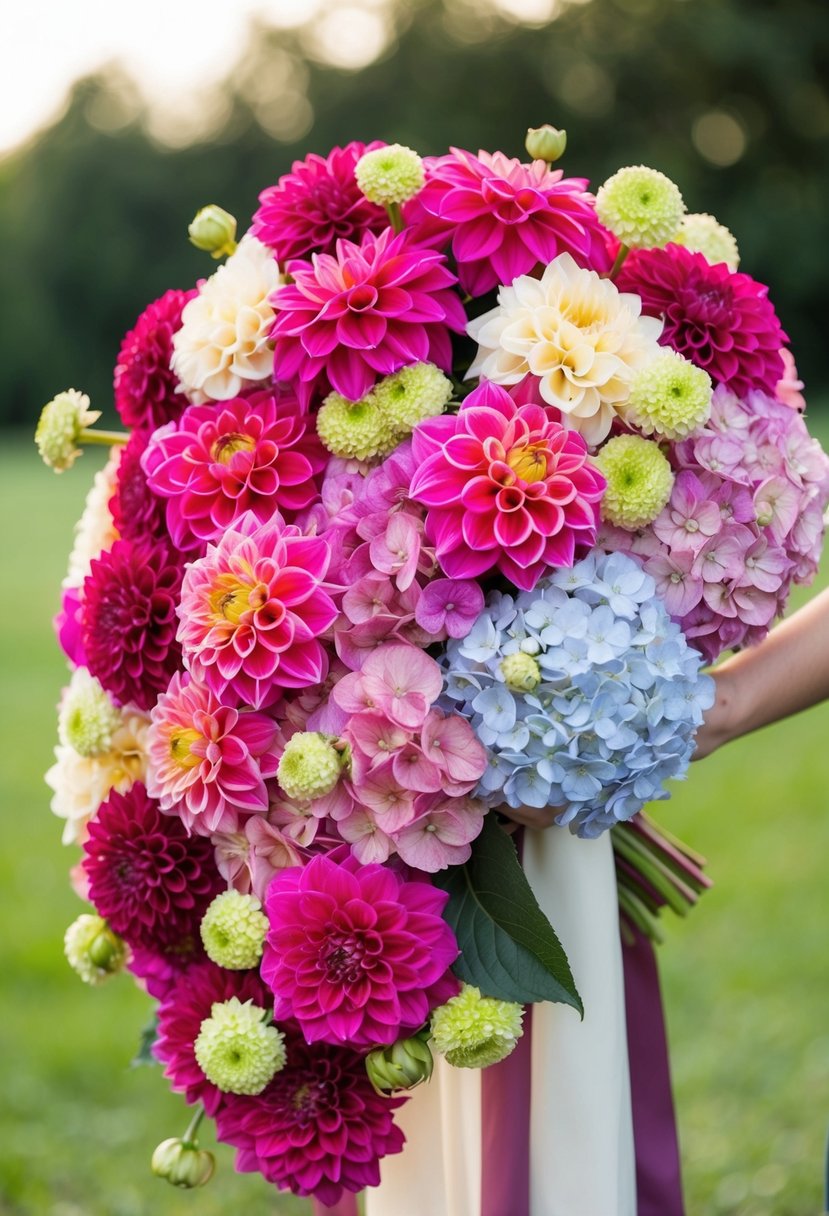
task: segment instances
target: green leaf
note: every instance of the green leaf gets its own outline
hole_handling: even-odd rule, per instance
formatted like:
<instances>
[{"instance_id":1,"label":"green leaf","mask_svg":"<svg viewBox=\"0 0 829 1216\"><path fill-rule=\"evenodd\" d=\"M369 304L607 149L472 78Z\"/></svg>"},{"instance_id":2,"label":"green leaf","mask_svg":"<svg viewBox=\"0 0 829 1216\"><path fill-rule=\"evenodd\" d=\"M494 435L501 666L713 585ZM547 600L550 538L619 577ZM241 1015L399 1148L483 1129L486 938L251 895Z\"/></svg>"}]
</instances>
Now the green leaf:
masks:
<instances>
[{"instance_id":1,"label":"green leaf","mask_svg":"<svg viewBox=\"0 0 829 1216\"><path fill-rule=\"evenodd\" d=\"M551 925L540 908L520 864L512 839L496 824L494 815L487 816L468 863L434 875L432 880L451 896L444 914L456 934L461 954L453 969L459 978L478 987L484 995L522 1003L546 1001L568 1004L583 1014L583 1007L565 953Z\"/></svg>"},{"instance_id":2,"label":"green leaf","mask_svg":"<svg viewBox=\"0 0 829 1216\"><path fill-rule=\"evenodd\" d=\"M151 1049L157 1037L158 1015L154 1012L151 1018L141 1031L138 1048L134 1057L130 1062L130 1067L135 1068L147 1065L154 1065L158 1063Z\"/></svg>"}]
</instances>

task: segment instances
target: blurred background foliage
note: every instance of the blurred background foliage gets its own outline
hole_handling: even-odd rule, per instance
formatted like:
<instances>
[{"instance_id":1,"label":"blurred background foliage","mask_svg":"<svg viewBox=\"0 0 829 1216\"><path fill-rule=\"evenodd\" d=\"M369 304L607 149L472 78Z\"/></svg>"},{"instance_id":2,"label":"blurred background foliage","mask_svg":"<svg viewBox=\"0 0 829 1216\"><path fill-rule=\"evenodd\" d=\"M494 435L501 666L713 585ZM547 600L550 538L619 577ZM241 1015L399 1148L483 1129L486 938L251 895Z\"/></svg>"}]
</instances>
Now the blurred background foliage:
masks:
<instances>
[{"instance_id":1,"label":"blurred background foliage","mask_svg":"<svg viewBox=\"0 0 829 1216\"><path fill-rule=\"evenodd\" d=\"M252 27L248 49L223 80L192 100L191 114L166 116L147 109L136 87L116 66L76 83L62 119L0 163L0 227L7 292L5 322L0 329L0 422L30 423L41 403L68 384L89 391L97 408L109 406L112 364L122 335L146 303L173 285L184 287L210 272L210 263L186 242L186 224L200 205L214 200L235 213L243 230L256 206L256 192L287 170L293 159L356 138L405 142L425 154L443 152L450 143L522 155L525 128L548 121L569 131L564 172L588 177L595 187L621 164L646 162L677 180L690 210L714 212L738 237L745 271L773 286L773 297L808 386L820 396L829 383L823 352L824 266L818 252L829 247L829 6L819 0L555 0L370 0L364 5L327 5L319 19L289 30Z\"/></svg>"}]
</instances>

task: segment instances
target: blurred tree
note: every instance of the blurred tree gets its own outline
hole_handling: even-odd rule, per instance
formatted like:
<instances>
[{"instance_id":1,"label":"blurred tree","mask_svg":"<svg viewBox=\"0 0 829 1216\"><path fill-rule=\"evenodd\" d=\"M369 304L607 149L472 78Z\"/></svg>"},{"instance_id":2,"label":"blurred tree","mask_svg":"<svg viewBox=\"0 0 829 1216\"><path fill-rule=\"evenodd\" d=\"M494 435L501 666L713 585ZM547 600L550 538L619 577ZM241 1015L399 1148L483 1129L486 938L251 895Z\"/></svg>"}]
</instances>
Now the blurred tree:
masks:
<instances>
[{"instance_id":1,"label":"blurred tree","mask_svg":"<svg viewBox=\"0 0 829 1216\"><path fill-rule=\"evenodd\" d=\"M256 30L248 52L226 77L218 127L208 138L184 147L166 147L153 138L133 86L114 69L76 84L65 116L42 136L0 164L0 229L5 235L6 315L0 334L0 421L33 422L42 401L71 383L92 393L96 407L109 408L112 364L122 335L145 304L170 286L187 286L213 266L186 242L186 224L199 206L213 200L236 212L243 230L256 204L255 192L284 172L294 158L355 138L396 140L435 154L450 143L523 155L523 131L546 120L567 128L570 140L563 167L597 183L622 164L647 162L678 181L690 210L709 210L736 233L747 273L772 284L773 298L814 398L829 390L829 371L823 358L824 268L820 252L829 249L829 94L829 6L818 0L593 0L563 6L557 19L532 27L497 10L494 0L416 0L390 9L387 45L378 58L358 72L330 65L318 29Z\"/></svg>"}]
</instances>

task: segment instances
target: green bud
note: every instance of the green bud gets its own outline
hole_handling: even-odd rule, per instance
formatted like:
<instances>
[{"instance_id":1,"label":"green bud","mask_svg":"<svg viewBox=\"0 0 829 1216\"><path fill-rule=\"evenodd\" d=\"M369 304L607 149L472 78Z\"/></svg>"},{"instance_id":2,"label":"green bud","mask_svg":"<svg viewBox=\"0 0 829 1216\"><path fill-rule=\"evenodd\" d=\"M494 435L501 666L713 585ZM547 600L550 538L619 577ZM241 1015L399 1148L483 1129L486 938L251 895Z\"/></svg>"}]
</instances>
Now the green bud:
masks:
<instances>
[{"instance_id":1,"label":"green bud","mask_svg":"<svg viewBox=\"0 0 829 1216\"><path fill-rule=\"evenodd\" d=\"M560 130L548 124L544 125L538 128L529 128L525 141L525 148L532 159L540 159L552 163L559 159L565 151L567 140L566 130Z\"/></svg>"},{"instance_id":2,"label":"green bud","mask_svg":"<svg viewBox=\"0 0 829 1216\"><path fill-rule=\"evenodd\" d=\"M96 915L82 914L67 929L64 940L64 947L67 960L75 971L86 983L97 985L122 969L126 960L126 948L124 942L113 932L102 918Z\"/></svg>"},{"instance_id":3,"label":"green bud","mask_svg":"<svg viewBox=\"0 0 829 1216\"><path fill-rule=\"evenodd\" d=\"M409 1090L430 1079L433 1068L433 1056L425 1039L416 1035L383 1048L378 1048L369 1053L365 1061L366 1069L369 1079L376 1090L381 1093L390 1093L400 1090Z\"/></svg>"},{"instance_id":4,"label":"green bud","mask_svg":"<svg viewBox=\"0 0 829 1216\"><path fill-rule=\"evenodd\" d=\"M154 1151L151 1161L152 1172L157 1176L165 1179L172 1185L184 1189L192 1189L205 1185L212 1177L215 1167L215 1160L213 1154L179 1138L170 1138L160 1143Z\"/></svg>"},{"instance_id":5,"label":"green bud","mask_svg":"<svg viewBox=\"0 0 829 1216\"><path fill-rule=\"evenodd\" d=\"M237 225L235 217L216 204L211 204L200 209L188 227L189 238L192 244L201 250L208 252L216 259L233 253L237 246L235 238Z\"/></svg>"}]
</instances>

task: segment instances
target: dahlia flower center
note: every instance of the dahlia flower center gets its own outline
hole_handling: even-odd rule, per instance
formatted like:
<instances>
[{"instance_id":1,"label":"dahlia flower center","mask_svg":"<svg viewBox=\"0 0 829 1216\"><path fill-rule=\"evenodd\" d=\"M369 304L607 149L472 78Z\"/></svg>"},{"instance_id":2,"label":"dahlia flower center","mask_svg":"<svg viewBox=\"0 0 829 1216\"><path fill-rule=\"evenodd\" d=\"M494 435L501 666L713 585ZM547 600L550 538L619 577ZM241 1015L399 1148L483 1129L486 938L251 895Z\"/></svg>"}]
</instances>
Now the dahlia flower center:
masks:
<instances>
[{"instance_id":1,"label":"dahlia flower center","mask_svg":"<svg viewBox=\"0 0 829 1216\"><path fill-rule=\"evenodd\" d=\"M347 307L352 311L360 312L370 310L376 305L378 298L378 291L369 284L362 284L349 289L346 298Z\"/></svg>"},{"instance_id":2,"label":"dahlia flower center","mask_svg":"<svg viewBox=\"0 0 829 1216\"><path fill-rule=\"evenodd\" d=\"M517 476L528 483L544 480L548 472L548 452L545 445L541 442L513 447L507 455L506 462Z\"/></svg>"},{"instance_id":3,"label":"dahlia flower center","mask_svg":"<svg viewBox=\"0 0 829 1216\"><path fill-rule=\"evenodd\" d=\"M252 606L251 601L253 588L232 574L224 574L218 579L209 600L210 606L217 623L227 621L234 625L238 625L242 617Z\"/></svg>"},{"instance_id":4,"label":"dahlia flower center","mask_svg":"<svg viewBox=\"0 0 829 1216\"><path fill-rule=\"evenodd\" d=\"M358 982L362 975L366 955L377 955L377 943L372 941L375 935L365 935L349 934L348 936L333 939L329 938L322 950L320 960L328 980L335 984L349 984Z\"/></svg>"},{"instance_id":5,"label":"dahlia flower center","mask_svg":"<svg viewBox=\"0 0 829 1216\"><path fill-rule=\"evenodd\" d=\"M321 1110L330 1109L333 1104L331 1087L321 1082L305 1082L297 1087L290 1097L290 1103L297 1115L306 1123L315 1120Z\"/></svg>"},{"instance_id":6,"label":"dahlia flower center","mask_svg":"<svg viewBox=\"0 0 829 1216\"><path fill-rule=\"evenodd\" d=\"M202 739L202 735L193 728L182 728L171 732L169 739L169 754L175 764L184 769L189 769L198 765L201 758L193 752L192 745Z\"/></svg>"},{"instance_id":7,"label":"dahlia flower center","mask_svg":"<svg viewBox=\"0 0 829 1216\"><path fill-rule=\"evenodd\" d=\"M215 461L226 465L238 451L252 451L255 447L255 441L251 436L238 433L229 433L218 437L211 450L211 458Z\"/></svg>"}]
</instances>

